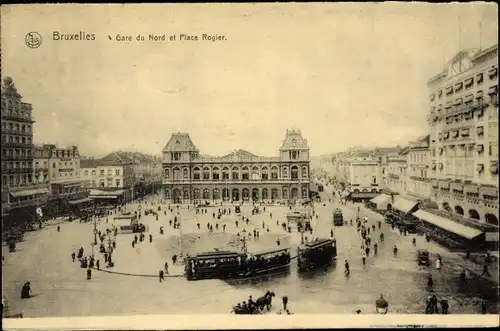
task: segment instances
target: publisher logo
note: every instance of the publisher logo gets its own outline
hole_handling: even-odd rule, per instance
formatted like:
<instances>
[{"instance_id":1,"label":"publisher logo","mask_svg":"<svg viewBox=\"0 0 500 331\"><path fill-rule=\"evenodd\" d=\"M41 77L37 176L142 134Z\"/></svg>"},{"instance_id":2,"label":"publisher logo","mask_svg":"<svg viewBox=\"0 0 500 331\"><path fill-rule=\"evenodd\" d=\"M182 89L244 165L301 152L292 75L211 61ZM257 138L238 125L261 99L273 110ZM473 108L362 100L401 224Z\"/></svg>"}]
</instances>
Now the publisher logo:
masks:
<instances>
[{"instance_id":1,"label":"publisher logo","mask_svg":"<svg viewBox=\"0 0 500 331\"><path fill-rule=\"evenodd\" d=\"M26 35L25 40L25 42L28 47L34 49L39 47L42 43L42 38L40 34L36 32L30 32Z\"/></svg>"}]
</instances>

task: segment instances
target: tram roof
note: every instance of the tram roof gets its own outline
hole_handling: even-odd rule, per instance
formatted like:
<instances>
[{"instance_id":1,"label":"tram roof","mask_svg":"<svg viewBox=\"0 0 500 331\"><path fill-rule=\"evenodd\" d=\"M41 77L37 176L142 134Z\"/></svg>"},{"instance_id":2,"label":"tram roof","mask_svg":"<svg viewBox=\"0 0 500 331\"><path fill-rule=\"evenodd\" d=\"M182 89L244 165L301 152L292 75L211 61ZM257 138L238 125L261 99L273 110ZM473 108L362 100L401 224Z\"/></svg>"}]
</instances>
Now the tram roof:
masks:
<instances>
[{"instance_id":1,"label":"tram roof","mask_svg":"<svg viewBox=\"0 0 500 331\"><path fill-rule=\"evenodd\" d=\"M331 239L320 239L318 238L313 241L305 244L303 245L307 248L314 248L326 245L327 244L331 244L335 241Z\"/></svg>"},{"instance_id":2,"label":"tram roof","mask_svg":"<svg viewBox=\"0 0 500 331\"><path fill-rule=\"evenodd\" d=\"M205 252L196 254L196 257L199 258L219 258L232 257L236 257L241 255L241 253L229 251L215 251L213 252Z\"/></svg>"},{"instance_id":3,"label":"tram roof","mask_svg":"<svg viewBox=\"0 0 500 331\"><path fill-rule=\"evenodd\" d=\"M281 248L271 249L262 250L252 253L250 255L257 256L276 253L281 252L285 252L292 249L290 248L292 247L285 247Z\"/></svg>"}]
</instances>

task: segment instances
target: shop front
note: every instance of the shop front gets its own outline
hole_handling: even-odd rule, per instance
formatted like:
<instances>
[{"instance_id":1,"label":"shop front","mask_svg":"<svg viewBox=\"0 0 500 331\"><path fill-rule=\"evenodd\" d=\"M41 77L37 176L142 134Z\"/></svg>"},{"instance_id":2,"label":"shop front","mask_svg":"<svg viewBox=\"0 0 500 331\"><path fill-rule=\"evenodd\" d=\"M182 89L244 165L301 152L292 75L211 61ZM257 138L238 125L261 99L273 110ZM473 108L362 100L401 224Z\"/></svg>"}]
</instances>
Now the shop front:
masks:
<instances>
[{"instance_id":1,"label":"shop front","mask_svg":"<svg viewBox=\"0 0 500 331\"><path fill-rule=\"evenodd\" d=\"M445 247L451 250L455 250L459 251L468 250L472 252L477 251L484 251L485 247L485 233L477 229L461 224L457 222L423 210L418 210L411 215L422 221L422 225L424 230L432 240Z\"/></svg>"}]
</instances>

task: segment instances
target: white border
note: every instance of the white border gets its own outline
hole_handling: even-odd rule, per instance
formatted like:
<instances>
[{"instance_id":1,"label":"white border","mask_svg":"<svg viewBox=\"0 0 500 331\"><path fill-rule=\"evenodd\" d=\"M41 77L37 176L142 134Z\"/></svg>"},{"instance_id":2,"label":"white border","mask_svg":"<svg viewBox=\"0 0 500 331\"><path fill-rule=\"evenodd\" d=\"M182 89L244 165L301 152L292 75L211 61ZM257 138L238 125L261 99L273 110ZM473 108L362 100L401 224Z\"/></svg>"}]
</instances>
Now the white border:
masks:
<instances>
[{"instance_id":1,"label":"white border","mask_svg":"<svg viewBox=\"0 0 500 331\"><path fill-rule=\"evenodd\" d=\"M380 315L321 315L309 314L306 315L241 316L215 315L140 315L119 317L115 316L91 317L47 318L3 319L3 329L63 329L126 329L130 330L141 329L163 329L167 330L190 329L209 329L213 330L223 328L230 329L309 328L342 328L365 327L412 326L459 327L499 327L499 315L398 315L394 314Z\"/></svg>"}]
</instances>

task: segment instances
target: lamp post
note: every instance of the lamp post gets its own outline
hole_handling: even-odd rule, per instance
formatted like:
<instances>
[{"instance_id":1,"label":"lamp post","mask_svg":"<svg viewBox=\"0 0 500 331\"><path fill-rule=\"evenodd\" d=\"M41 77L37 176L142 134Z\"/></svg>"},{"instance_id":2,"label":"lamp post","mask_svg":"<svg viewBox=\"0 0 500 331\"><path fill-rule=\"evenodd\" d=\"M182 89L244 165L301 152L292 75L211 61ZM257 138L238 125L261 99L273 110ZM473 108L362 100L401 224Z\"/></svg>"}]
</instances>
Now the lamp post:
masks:
<instances>
[{"instance_id":1,"label":"lamp post","mask_svg":"<svg viewBox=\"0 0 500 331\"><path fill-rule=\"evenodd\" d=\"M180 252L178 256L177 262L181 263L180 264L184 263L184 257L182 239L182 218L180 214L178 215L179 223L179 244Z\"/></svg>"}]
</instances>

